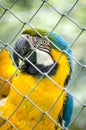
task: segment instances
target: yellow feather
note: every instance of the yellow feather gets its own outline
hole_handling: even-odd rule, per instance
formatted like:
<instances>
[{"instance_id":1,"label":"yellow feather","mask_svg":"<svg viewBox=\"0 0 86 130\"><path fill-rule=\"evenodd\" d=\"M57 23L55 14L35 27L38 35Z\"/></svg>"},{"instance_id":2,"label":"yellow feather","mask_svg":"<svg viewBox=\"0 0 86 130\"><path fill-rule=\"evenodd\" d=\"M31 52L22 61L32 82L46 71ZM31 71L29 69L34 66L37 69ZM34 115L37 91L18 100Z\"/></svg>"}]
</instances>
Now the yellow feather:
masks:
<instances>
[{"instance_id":1,"label":"yellow feather","mask_svg":"<svg viewBox=\"0 0 86 130\"><path fill-rule=\"evenodd\" d=\"M3 98L4 95L5 97L8 96L10 89L10 85L8 83L4 82L5 80L10 78L10 76L14 73L16 69L13 65L10 55L10 53L6 50L4 49L0 54L0 75L2 79L0 79L0 88L1 86L0 91L0 99ZM11 77L10 82L12 82L12 78Z\"/></svg>"},{"instance_id":2,"label":"yellow feather","mask_svg":"<svg viewBox=\"0 0 86 130\"><path fill-rule=\"evenodd\" d=\"M7 118L8 118L13 111L14 111L18 104L19 103L22 101L21 105L20 105L16 111L9 120L15 125L18 130L32 130L33 128L36 130L55 130L55 124L48 116L48 114L55 120L56 122L58 119L58 117L62 110L65 98L65 94L64 91L62 95L61 95L62 91L59 87L54 84L51 80L45 77L38 83L37 82L38 82L39 79L32 76L28 74L25 74L20 72L19 71L18 76L15 77L12 83L15 87L21 94L20 96L12 87L8 98L8 99L4 107L2 108L3 112L2 117ZM51 53L54 59L54 60L58 62L58 68L56 74L51 77L53 80L63 88L64 88L64 83L67 76L69 75L70 71L69 62L66 55L65 54L61 54L61 52L53 49ZM6 121L0 128L0 130L2 130L7 129L12 130L12 128ZM34 104L36 104L41 110L41 111L40 111L36 108ZM27 95L27 99L23 97ZM40 120L37 124L36 122L40 119ZM35 124L37 126L34 128ZM61 130L59 127L58 130ZM60 94L61 96L59 99ZM37 85L36 87L36 83L37 83ZM53 107L52 108L52 109L49 108ZM43 111L43 113L41 112L42 111ZM60 59L59 57L60 55ZM56 101L57 99L57 103ZM22 95L24 96L21 96Z\"/></svg>"}]
</instances>

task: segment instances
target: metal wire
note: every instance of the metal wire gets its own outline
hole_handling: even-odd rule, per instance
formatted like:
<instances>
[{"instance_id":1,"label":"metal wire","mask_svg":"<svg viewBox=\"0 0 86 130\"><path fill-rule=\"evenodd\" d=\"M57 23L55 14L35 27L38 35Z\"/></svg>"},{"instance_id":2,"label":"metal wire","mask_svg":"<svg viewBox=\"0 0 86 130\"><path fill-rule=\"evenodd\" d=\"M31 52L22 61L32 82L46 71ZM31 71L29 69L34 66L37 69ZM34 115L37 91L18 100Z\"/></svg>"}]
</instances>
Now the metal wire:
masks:
<instances>
[{"instance_id":1,"label":"metal wire","mask_svg":"<svg viewBox=\"0 0 86 130\"><path fill-rule=\"evenodd\" d=\"M69 130L70 127L73 123L78 117L82 112L85 108L86 110L86 104L82 102L74 95L70 92L69 91L69 90L73 83L74 82L78 79L80 75L83 70L86 70L86 65L81 63L77 58L67 52L67 50L72 48L75 44L76 42L83 33L86 32L86 28L85 27L81 27L81 25L77 23L74 19L72 19L69 15L74 9L79 2L79 0L75 0L71 7L70 8L67 13L62 13L60 10L53 6L49 0L40 0L41 2L41 3L37 9L34 13L29 20L25 21L24 21L12 11L12 8L17 4L18 0L16 0L10 5L9 9L0 2L0 7L3 11L0 17L1 20L4 16L5 16L7 12L22 24L22 25L19 29L15 35L9 43L5 42L0 39L0 43L3 47L0 53L2 53L4 49L8 48L13 52L14 52L22 59L22 63L23 63L25 59L28 62L41 74L40 78L39 78L32 88L30 92L26 92L28 93L25 95L22 94L10 81L13 77L13 76L18 74L19 68L17 68L15 72L7 79L4 79L0 74L0 79L3 83L0 87L0 89L3 88L6 83L8 83L13 90L21 97L21 101L16 105L14 110L10 113L9 117L3 118L2 114L1 116L0 114L0 120L1 118L2 122L0 122L0 126L4 124L5 123L7 123L15 130L19 129L10 121L10 119L17 111L20 107L24 101L24 100L28 100L34 107L34 108L38 110L41 114L37 121L35 123L33 127L32 126L32 130L34 130L38 125L44 116L47 116L52 122L63 130ZM59 50L61 51L61 53L55 64L51 67L49 71L46 73L41 72L29 59L29 58L34 52L36 48L34 50L29 56L24 58L21 56L13 49L12 44L17 37L19 35L26 25L33 30L41 37L46 39L54 46ZM68 127L69 128L66 128L62 126L54 119L53 118L49 113L53 108L59 100L64 92L66 92L70 94L73 98L81 107L80 111L73 117L71 122ZM81 69L80 69L71 82L66 88L64 88L61 86L48 75L51 70L52 70L55 65L60 59L64 53L68 55L72 58L72 60L76 62ZM58 97L53 103L47 111L43 111L30 97L30 96L35 90L38 86L38 85L44 77L48 78L52 83L62 91L61 93ZM79 30L80 28L80 32L71 43L70 47L66 50L62 50L53 43L48 37L52 32L56 29L63 19L64 18L66 19L75 25ZM48 34L47 36L43 36L31 25L31 21L35 18L40 11L40 9L44 7L45 5L49 6L54 12L60 15L60 17L59 19L51 30Z\"/></svg>"}]
</instances>

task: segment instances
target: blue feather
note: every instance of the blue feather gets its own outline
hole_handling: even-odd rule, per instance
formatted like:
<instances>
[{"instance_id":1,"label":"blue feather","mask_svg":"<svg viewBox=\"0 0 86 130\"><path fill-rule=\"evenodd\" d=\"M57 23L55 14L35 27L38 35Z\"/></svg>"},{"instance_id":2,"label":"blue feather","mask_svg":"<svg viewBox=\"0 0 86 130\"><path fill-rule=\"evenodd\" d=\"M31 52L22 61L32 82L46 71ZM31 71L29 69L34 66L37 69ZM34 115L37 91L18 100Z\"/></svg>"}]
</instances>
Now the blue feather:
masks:
<instances>
[{"instance_id":1,"label":"blue feather","mask_svg":"<svg viewBox=\"0 0 86 130\"><path fill-rule=\"evenodd\" d=\"M67 127L69 126L71 119L71 118L73 111L73 97L69 94L67 93L66 97L66 101L63 107L63 113L62 117L59 118L59 121L62 126L62 122L64 121L64 126Z\"/></svg>"},{"instance_id":2,"label":"blue feather","mask_svg":"<svg viewBox=\"0 0 86 130\"><path fill-rule=\"evenodd\" d=\"M59 35L55 33L51 32L53 33L51 33L46 30L38 28L35 28L35 30L36 30L43 36L48 36L48 37L57 47L63 51L65 51L63 50L67 51L68 55L69 53L68 57L71 69L72 71L72 59L69 55L73 54L72 53L71 49L68 48L70 48L69 43L65 40ZM38 33L32 29L27 29L23 31L23 34L29 34L34 36L38 36ZM52 44L53 48L55 48L54 44L53 46Z\"/></svg>"},{"instance_id":3,"label":"blue feather","mask_svg":"<svg viewBox=\"0 0 86 130\"><path fill-rule=\"evenodd\" d=\"M69 45L67 41L62 38L62 37L57 34L53 33L51 33L49 37L49 40L50 38L52 42L53 41L56 45L57 46L62 50L67 50L69 47Z\"/></svg>"},{"instance_id":4,"label":"blue feather","mask_svg":"<svg viewBox=\"0 0 86 130\"><path fill-rule=\"evenodd\" d=\"M70 48L70 47L69 43L60 36L58 34L52 33L51 33L48 38L58 47L63 51L63 50L67 51L68 54L68 58L70 63L71 71L72 69L72 59L70 55L72 55L72 50L68 48ZM55 48L55 47L54 46L54 48Z\"/></svg>"}]
</instances>

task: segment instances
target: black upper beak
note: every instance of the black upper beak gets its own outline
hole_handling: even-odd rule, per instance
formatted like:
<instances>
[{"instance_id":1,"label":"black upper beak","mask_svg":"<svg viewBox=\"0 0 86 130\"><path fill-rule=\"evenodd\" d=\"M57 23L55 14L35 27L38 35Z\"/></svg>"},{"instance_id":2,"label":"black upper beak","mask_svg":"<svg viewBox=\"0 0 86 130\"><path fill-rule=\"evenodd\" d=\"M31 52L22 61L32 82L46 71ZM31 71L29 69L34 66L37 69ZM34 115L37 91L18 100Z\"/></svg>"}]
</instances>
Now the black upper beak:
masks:
<instances>
[{"instance_id":1,"label":"black upper beak","mask_svg":"<svg viewBox=\"0 0 86 130\"><path fill-rule=\"evenodd\" d=\"M16 43L14 47L14 49L18 54L24 58L27 54L30 50L31 52L31 47L29 43L25 38L21 37ZM19 57L14 51L13 54L13 58L18 68L19 64Z\"/></svg>"}]
</instances>

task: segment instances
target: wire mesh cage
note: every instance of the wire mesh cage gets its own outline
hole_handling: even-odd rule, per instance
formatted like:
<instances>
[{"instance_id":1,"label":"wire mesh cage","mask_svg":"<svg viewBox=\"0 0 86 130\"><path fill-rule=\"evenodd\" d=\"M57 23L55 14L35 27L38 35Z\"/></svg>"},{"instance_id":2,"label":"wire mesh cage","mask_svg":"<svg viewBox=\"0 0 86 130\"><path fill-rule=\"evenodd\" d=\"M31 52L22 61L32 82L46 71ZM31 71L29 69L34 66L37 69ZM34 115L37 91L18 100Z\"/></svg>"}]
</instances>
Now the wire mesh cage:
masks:
<instances>
[{"instance_id":1,"label":"wire mesh cage","mask_svg":"<svg viewBox=\"0 0 86 130\"><path fill-rule=\"evenodd\" d=\"M0 59L1 72L0 73L0 87L1 91L0 93L6 89L9 90L1 96L0 94L1 101L0 102L0 126L2 130L5 129L22 130L26 128L25 125L26 125L22 117L24 117L28 119L26 115L35 115L30 121L31 128L29 125L28 128L30 130L40 129L45 129L45 127L38 127L46 125L41 123L46 118L49 124L54 124L46 127L46 130L54 129L61 130L59 129L66 130L77 130L81 129L85 130L86 128L85 121L86 123L86 96L85 92L86 78L86 65L85 54L86 48L85 43L86 35L85 37L86 31L84 19L85 15L83 13L85 9L86 2L78 0L69 0L71 1L65 0L60 1L52 0L40 0L36 1L34 0L30 1L26 0L21 0L23 1L18 0L12 1L0 0L0 22L1 26L0 37L0 55L4 54L3 59ZM28 28L30 28L42 38L44 38L59 50L61 53L57 59L57 63L65 53L67 55L72 58L73 64L73 70L71 78L68 85L64 88L53 78L49 74L51 70L55 67L55 63L47 73L43 72L28 59L34 52L38 47L38 45L28 57L23 57L14 50L14 46L16 41L18 40L21 35L22 31ZM53 115L57 114L56 109L61 102L61 98L65 93L65 92L71 95L74 101L74 110L70 124L66 127L58 122ZM40 77L35 79L31 78L31 80L35 80L33 84L30 80L28 82L30 89L24 91L24 88L20 89L14 84L15 80L19 77L20 73L20 66L26 61L34 67L34 69L40 73ZM12 67L10 71L6 78L6 68L2 70L4 67L4 65L9 63L8 59L3 65L2 60L6 59L6 54L4 51L7 49L11 54L12 61L13 57L12 55L14 51L22 60L22 62L19 67L13 66L13 61L11 64ZM60 91L59 96L56 96L55 100L51 103L48 102L51 101L45 98L47 88L43 91L44 95L42 94L40 89L36 92L40 85L43 87L46 83L47 85L50 83L56 87L56 94L58 90ZM56 32L69 42L69 47L63 51L53 43L48 37L54 32ZM35 28L43 28L49 30L48 35L44 36ZM39 101L44 101L41 103L46 107L42 108L40 104L36 102L35 97ZM21 85L20 86L21 88L24 81L21 75L20 79ZM15 125L18 117L21 124ZM26 113L22 113L25 108L26 107L29 108ZM74 51L72 55L68 53L70 49ZM11 107L10 102L14 102L15 106ZM6 110L3 117L3 109L4 105ZM21 116L15 117L16 113L18 114L19 111ZM52 99L50 93L48 96ZM47 103L43 99L44 97L47 101ZM30 111L33 106L33 112ZM28 77L24 76L25 80ZM23 104L27 104L25 107ZM31 125L31 123L34 124L35 125ZM41 96L41 100L39 100ZM46 106L48 106L47 110ZM25 122L29 122L28 120ZM22 125L22 127L19 126ZM58 107L57 109L58 112ZM35 123L34 121L35 118ZM55 94L54 95L55 98Z\"/></svg>"}]
</instances>

